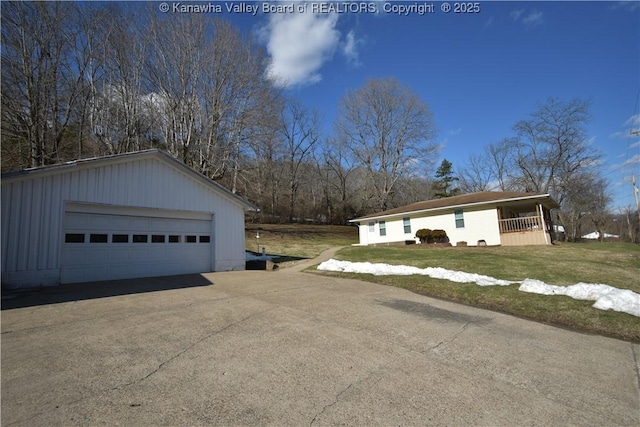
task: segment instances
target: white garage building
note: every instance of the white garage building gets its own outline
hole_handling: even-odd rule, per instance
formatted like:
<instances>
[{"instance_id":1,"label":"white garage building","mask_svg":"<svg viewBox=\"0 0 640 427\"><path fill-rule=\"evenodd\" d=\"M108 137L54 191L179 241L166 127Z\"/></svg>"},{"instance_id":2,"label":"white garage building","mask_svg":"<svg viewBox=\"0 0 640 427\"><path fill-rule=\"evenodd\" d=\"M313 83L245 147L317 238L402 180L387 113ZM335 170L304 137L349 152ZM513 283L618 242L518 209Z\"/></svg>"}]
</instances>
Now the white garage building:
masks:
<instances>
[{"instance_id":1,"label":"white garage building","mask_svg":"<svg viewBox=\"0 0 640 427\"><path fill-rule=\"evenodd\" d=\"M163 151L147 150L138 152L84 160L14 172L2 176L1 234L2 246L2 286L6 288L31 287L104 280L245 269L244 213L248 210L257 210L254 206L215 182L196 172Z\"/></svg>"}]
</instances>

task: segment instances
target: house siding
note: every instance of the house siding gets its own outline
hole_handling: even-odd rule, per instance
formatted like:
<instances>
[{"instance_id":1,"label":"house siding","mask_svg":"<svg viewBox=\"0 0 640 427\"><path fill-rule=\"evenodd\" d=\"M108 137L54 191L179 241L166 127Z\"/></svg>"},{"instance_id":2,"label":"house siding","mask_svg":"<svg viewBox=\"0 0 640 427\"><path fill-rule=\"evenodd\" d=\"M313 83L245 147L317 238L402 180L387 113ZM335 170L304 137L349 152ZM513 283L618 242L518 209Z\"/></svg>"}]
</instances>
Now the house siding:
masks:
<instances>
[{"instance_id":1,"label":"house siding","mask_svg":"<svg viewBox=\"0 0 640 427\"><path fill-rule=\"evenodd\" d=\"M208 213L213 214L211 246L213 255L212 266L213 271L245 269L244 243L244 207L239 202L208 186L156 155L143 157L118 159L110 163L76 165L73 170L65 169L12 177L3 179L1 196L2 264L3 284L18 286L54 285L59 283L63 234L63 223L66 202L74 202L113 206L127 206L139 208L177 210Z\"/></svg>"},{"instance_id":2,"label":"house siding","mask_svg":"<svg viewBox=\"0 0 640 427\"><path fill-rule=\"evenodd\" d=\"M360 241L363 245L395 243L414 239L416 231L423 228L433 229L441 229L445 231L452 245L456 245L457 242L464 241L470 246L476 246L480 240L484 240L487 245L500 245L501 241L497 219L497 211L495 206L484 206L480 208L463 209L464 228L456 228L454 209L439 212L434 215L411 215L411 234L404 234L403 219L408 215L392 218L385 218L387 235L379 236L379 221L376 221L376 233L368 233L368 221L360 221Z\"/></svg>"}]
</instances>

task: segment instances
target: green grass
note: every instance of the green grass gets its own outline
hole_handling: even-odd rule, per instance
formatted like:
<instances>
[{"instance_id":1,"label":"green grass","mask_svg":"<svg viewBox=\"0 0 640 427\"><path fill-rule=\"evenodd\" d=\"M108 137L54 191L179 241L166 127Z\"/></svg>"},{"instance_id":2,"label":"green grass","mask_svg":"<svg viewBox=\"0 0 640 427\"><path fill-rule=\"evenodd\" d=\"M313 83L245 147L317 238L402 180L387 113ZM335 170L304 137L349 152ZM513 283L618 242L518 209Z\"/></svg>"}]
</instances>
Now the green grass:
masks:
<instances>
[{"instance_id":1,"label":"green grass","mask_svg":"<svg viewBox=\"0 0 640 427\"><path fill-rule=\"evenodd\" d=\"M267 253L302 258L314 258L327 249L338 246L347 246L358 243L358 230L356 226L324 226L301 224L247 224L245 228L245 245L247 250L256 251L258 247L258 240L260 248L264 247ZM256 240L256 235L259 230L260 238Z\"/></svg>"},{"instance_id":2,"label":"green grass","mask_svg":"<svg viewBox=\"0 0 640 427\"><path fill-rule=\"evenodd\" d=\"M438 267L486 275L501 279L520 281L526 278L538 279L552 285L568 285L580 282L593 283L602 283L640 293L640 246L631 244L604 243L600 244L563 244L552 246L463 248L438 248L422 246L405 246L351 247L341 250L335 257L342 260L356 261L381 262L398 265L410 265L422 268L429 267ZM579 301L563 296L549 296L520 292L517 285L482 287L472 284L462 284L420 276L377 276L361 274L338 274L344 276L404 288L421 294L502 312L550 324L640 343L640 318L624 313L598 310L592 307L593 301Z\"/></svg>"},{"instance_id":3,"label":"green grass","mask_svg":"<svg viewBox=\"0 0 640 427\"><path fill-rule=\"evenodd\" d=\"M481 274L508 280L522 280L526 278L535 278L554 285L568 285L580 282L595 283L603 283L620 288L630 289L640 294L640 246L632 244L609 243L567 244L548 246L505 247L469 247L465 248L449 247L430 247L422 245L399 246L353 247L346 248L339 252L338 257L343 260L356 261L382 262L401 265L410 265L422 268L429 267L438 267Z\"/></svg>"}]
</instances>

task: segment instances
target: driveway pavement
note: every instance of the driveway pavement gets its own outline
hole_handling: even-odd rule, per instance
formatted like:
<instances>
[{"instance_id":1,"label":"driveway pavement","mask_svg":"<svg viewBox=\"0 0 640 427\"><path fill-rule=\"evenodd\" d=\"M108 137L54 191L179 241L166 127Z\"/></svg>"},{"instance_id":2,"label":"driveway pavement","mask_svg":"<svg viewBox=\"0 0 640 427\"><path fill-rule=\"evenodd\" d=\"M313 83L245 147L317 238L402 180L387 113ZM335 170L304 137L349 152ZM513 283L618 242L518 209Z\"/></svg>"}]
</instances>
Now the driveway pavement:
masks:
<instances>
[{"instance_id":1,"label":"driveway pavement","mask_svg":"<svg viewBox=\"0 0 640 427\"><path fill-rule=\"evenodd\" d=\"M639 345L596 336L585 335L492 312L427 298L401 289L301 272L305 264L272 272L250 271L123 281L57 288L3 302L2 329L2 425L360 425L640 425Z\"/></svg>"}]
</instances>

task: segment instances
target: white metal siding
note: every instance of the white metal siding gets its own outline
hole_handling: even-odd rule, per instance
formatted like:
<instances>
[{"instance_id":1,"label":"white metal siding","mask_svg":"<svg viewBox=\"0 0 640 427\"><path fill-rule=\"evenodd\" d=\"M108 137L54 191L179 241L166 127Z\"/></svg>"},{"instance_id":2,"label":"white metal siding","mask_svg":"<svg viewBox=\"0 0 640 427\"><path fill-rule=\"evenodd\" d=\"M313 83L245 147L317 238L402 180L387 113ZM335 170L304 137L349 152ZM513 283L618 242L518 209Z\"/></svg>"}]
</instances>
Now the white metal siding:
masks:
<instances>
[{"instance_id":1,"label":"white metal siding","mask_svg":"<svg viewBox=\"0 0 640 427\"><path fill-rule=\"evenodd\" d=\"M214 214L214 270L244 269L244 206L170 164L153 156L132 159L126 158L97 166L89 164L77 165L70 169L48 171L34 175L17 176L2 180L2 283L9 286L24 286L53 285L59 283L63 232L64 203L69 201L111 205L178 210L198 211Z\"/></svg>"}]
</instances>

